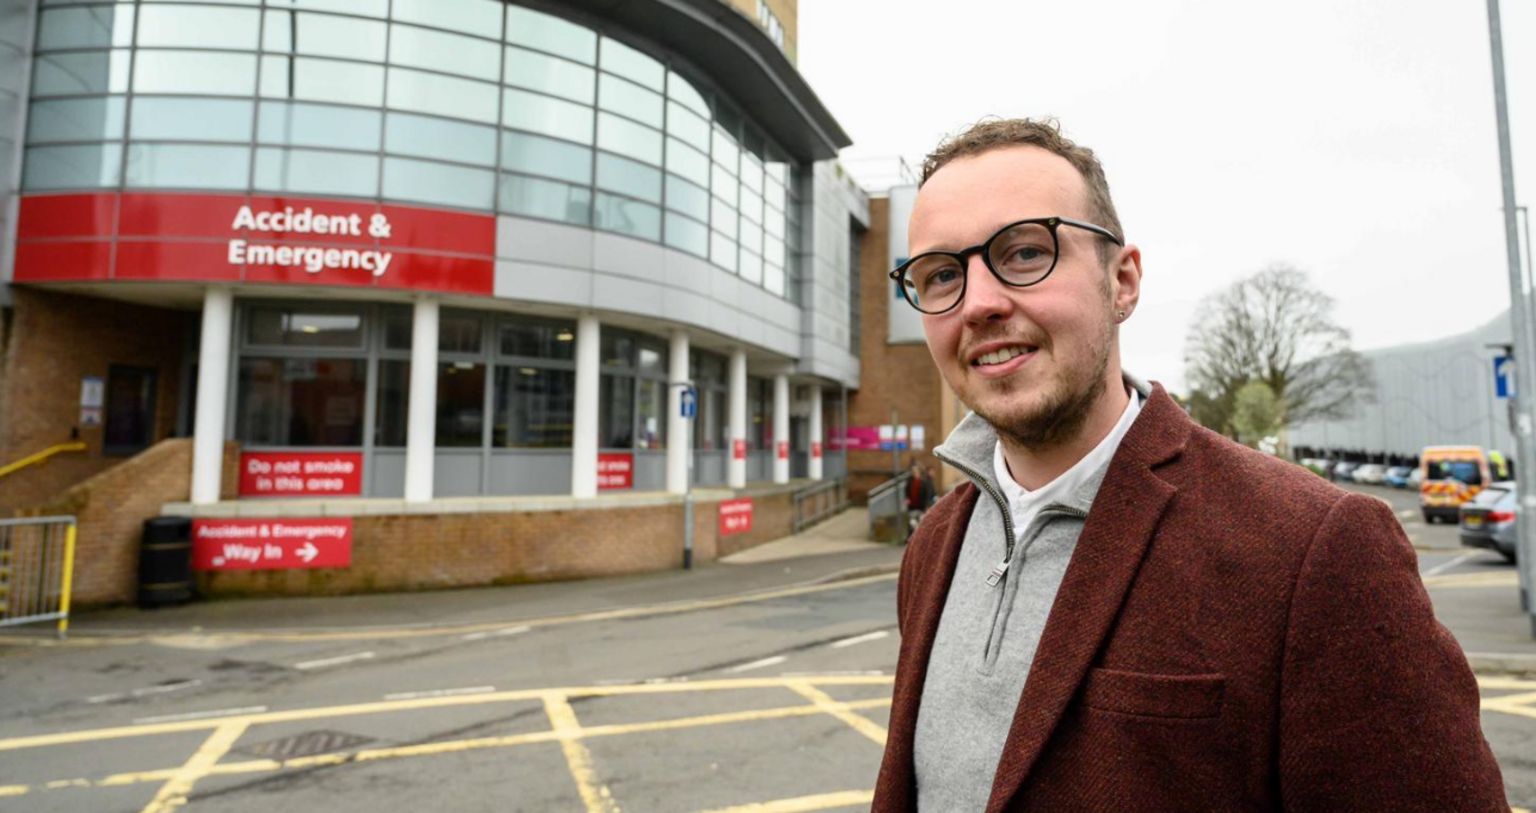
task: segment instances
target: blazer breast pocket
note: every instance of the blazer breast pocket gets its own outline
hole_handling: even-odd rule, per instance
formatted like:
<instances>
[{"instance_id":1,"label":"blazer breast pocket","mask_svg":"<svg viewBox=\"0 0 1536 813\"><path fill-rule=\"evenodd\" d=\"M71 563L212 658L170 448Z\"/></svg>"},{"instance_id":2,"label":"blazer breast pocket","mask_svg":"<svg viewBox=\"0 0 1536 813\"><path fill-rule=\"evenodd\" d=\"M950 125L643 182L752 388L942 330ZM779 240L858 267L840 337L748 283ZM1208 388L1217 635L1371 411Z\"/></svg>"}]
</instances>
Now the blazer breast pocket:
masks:
<instances>
[{"instance_id":1,"label":"blazer breast pocket","mask_svg":"<svg viewBox=\"0 0 1536 813\"><path fill-rule=\"evenodd\" d=\"M1086 708L1144 717L1172 719L1205 719L1219 717L1224 691L1224 676L1217 674L1187 675L1168 675L1141 673L1092 667L1085 682L1081 702Z\"/></svg>"}]
</instances>

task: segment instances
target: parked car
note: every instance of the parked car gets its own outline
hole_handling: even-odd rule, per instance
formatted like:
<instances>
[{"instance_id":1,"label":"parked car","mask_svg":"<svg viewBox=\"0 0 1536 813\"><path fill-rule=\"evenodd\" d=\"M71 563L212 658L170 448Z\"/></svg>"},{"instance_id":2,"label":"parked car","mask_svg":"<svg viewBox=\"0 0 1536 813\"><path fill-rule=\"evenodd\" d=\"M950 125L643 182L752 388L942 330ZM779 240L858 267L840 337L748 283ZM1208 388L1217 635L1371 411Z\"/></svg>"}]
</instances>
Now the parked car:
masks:
<instances>
[{"instance_id":1,"label":"parked car","mask_svg":"<svg viewBox=\"0 0 1536 813\"><path fill-rule=\"evenodd\" d=\"M1422 468L1415 467L1410 470L1405 487L1410 490L1418 490L1422 482L1423 473Z\"/></svg>"},{"instance_id":2,"label":"parked car","mask_svg":"<svg viewBox=\"0 0 1536 813\"><path fill-rule=\"evenodd\" d=\"M1488 457L1480 446L1430 446L1424 448L1420 455L1423 478L1419 486L1421 511L1426 523L1432 523L1439 519L1459 520L1459 506L1469 501L1488 483L1493 481Z\"/></svg>"},{"instance_id":3,"label":"parked car","mask_svg":"<svg viewBox=\"0 0 1536 813\"><path fill-rule=\"evenodd\" d=\"M1459 530L1461 542L1466 546L1494 550L1511 562L1515 562L1516 528L1519 502L1517 497L1516 484L1512 481L1502 481L1490 485L1461 506L1459 510Z\"/></svg>"},{"instance_id":4,"label":"parked car","mask_svg":"<svg viewBox=\"0 0 1536 813\"><path fill-rule=\"evenodd\" d=\"M1328 461L1321 458L1303 458L1298 462L1304 467L1322 476L1327 477L1328 471Z\"/></svg>"},{"instance_id":5,"label":"parked car","mask_svg":"<svg viewBox=\"0 0 1536 813\"><path fill-rule=\"evenodd\" d=\"M1388 469L1384 477L1383 483L1398 489L1407 488L1408 481L1413 470L1411 467L1403 466L1396 466Z\"/></svg>"},{"instance_id":6,"label":"parked car","mask_svg":"<svg viewBox=\"0 0 1536 813\"><path fill-rule=\"evenodd\" d=\"M1333 479L1340 482L1348 482L1352 481L1352 472L1361 465L1356 462L1340 461L1334 464L1333 473Z\"/></svg>"},{"instance_id":7,"label":"parked car","mask_svg":"<svg viewBox=\"0 0 1536 813\"><path fill-rule=\"evenodd\" d=\"M1380 485L1383 481L1386 471L1386 467L1380 464L1368 463L1356 468L1352 473L1353 482L1363 484Z\"/></svg>"}]
</instances>

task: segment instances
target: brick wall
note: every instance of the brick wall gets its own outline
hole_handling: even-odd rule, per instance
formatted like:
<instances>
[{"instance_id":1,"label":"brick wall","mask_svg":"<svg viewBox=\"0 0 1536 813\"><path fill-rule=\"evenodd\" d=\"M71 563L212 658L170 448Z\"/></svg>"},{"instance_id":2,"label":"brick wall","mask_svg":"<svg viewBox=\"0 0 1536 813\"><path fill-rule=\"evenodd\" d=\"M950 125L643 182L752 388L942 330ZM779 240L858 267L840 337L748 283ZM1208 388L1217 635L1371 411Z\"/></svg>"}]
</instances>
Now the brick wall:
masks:
<instances>
[{"instance_id":1,"label":"brick wall","mask_svg":"<svg viewBox=\"0 0 1536 813\"><path fill-rule=\"evenodd\" d=\"M168 437L174 432L180 384L181 364L194 315L184 312L15 286L15 303L4 332L0 332L0 367L0 463L7 463L71 440L76 429L88 448L83 452L66 452L0 480L0 511L22 509L50 498L72 485L123 462L125 458L103 454L101 427L79 427L81 381L84 376L98 376L105 380L112 364L152 368L157 372L154 441Z\"/></svg>"},{"instance_id":2,"label":"brick wall","mask_svg":"<svg viewBox=\"0 0 1536 813\"><path fill-rule=\"evenodd\" d=\"M853 426L874 426L889 423L893 405L902 424L922 424L926 431L925 451L899 453L899 463L904 470L914 453L920 462L941 469L930 450L941 442L957 419L954 408L945 411L944 400L951 397L924 344L892 344L888 342L888 307L907 307L894 299L888 274L892 263L888 249L890 212L888 198L870 199L870 227L862 236L860 278L861 325L860 350L861 367L859 391L850 394L848 422ZM849 452L850 499L861 503L869 490L891 476L892 454L887 451L853 451Z\"/></svg>"}]
</instances>

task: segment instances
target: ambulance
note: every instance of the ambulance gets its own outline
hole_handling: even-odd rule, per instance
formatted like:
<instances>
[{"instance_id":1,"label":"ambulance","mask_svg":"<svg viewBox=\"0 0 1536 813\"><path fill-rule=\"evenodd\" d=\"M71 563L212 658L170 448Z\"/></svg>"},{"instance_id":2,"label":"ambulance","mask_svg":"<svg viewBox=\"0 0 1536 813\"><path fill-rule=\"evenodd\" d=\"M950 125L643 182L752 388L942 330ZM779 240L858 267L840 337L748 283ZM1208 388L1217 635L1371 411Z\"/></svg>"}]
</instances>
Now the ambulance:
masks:
<instances>
[{"instance_id":1,"label":"ambulance","mask_svg":"<svg viewBox=\"0 0 1536 813\"><path fill-rule=\"evenodd\" d=\"M1459 522L1459 506L1471 499L1492 481L1489 457L1480 446L1430 446L1423 449L1420 456L1421 479L1419 500L1424 521L1432 524L1438 519L1445 519L1453 523Z\"/></svg>"}]
</instances>

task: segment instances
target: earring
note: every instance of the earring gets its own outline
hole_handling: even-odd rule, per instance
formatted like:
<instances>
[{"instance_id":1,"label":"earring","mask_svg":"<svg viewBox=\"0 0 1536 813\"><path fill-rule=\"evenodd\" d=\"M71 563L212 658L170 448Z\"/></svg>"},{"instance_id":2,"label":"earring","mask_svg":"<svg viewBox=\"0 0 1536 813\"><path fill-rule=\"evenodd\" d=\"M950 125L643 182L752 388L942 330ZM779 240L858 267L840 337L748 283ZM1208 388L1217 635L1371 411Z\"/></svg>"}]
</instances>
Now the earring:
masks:
<instances>
[{"instance_id":1,"label":"earring","mask_svg":"<svg viewBox=\"0 0 1536 813\"><path fill-rule=\"evenodd\" d=\"M1126 311L1122 310L1118 310L1115 314L1117 321L1124 321L1127 316Z\"/></svg>"}]
</instances>

